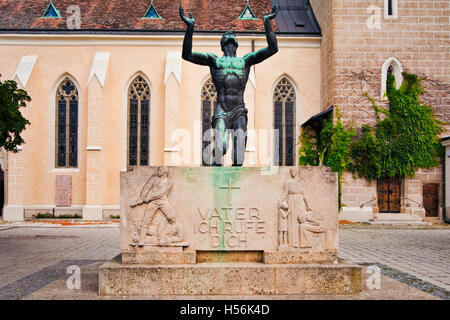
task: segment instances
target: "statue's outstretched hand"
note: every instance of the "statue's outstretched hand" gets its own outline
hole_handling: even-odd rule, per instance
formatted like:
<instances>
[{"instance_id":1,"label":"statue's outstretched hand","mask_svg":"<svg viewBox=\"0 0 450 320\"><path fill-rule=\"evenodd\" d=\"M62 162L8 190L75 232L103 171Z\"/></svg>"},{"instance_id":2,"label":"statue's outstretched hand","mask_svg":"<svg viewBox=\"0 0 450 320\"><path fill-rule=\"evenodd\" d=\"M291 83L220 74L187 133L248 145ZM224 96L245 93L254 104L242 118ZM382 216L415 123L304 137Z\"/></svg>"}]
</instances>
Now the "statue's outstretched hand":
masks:
<instances>
[{"instance_id":1,"label":"statue's outstretched hand","mask_svg":"<svg viewBox=\"0 0 450 320\"><path fill-rule=\"evenodd\" d=\"M277 15L279 11L279 7L278 6L274 6L273 8L272 6L272 10L271 14L268 14L268 12L266 12L263 18L264 20L264 22L269 21L275 18Z\"/></svg>"},{"instance_id":2,"label":"statue's outstretched hand","mask_svg":"<svg viewBox=\"0 0 450 320\"><path fill-rule=\"evenodd\" d=\"M191 12L190 15L189 13L190 17L189 19L184 13L184 10L181 4L179 8L179 13L181 18L189 28L189 26L194 26L195 22L195 20Z\"/></svg>"}]
</instances>

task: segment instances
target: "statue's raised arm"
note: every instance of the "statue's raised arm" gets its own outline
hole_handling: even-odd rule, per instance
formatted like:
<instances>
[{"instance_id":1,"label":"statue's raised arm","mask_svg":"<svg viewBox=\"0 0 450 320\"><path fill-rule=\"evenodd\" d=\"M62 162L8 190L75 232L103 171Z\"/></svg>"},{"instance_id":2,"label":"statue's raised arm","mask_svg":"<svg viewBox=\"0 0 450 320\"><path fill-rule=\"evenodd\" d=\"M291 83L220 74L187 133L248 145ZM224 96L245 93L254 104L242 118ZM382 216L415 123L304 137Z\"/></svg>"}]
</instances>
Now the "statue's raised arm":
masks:
<instances>
[{"instance_id":1,"label":"statue's raised arm","mask_svg":"<svg viewBox=\"0 0 450 320\"><path fill-rule=\"evenodd\" d=\"M209 66L212 80L216 88L217 94L217 104L214 108L214 114L212 118L211 125L214 132L214 146L212 154L204 153L204 163L213 166L223 166L223 156L228 152L228 130L234 130L233 141L233 166L242 166L244 162L247 137L248 110L245 106L244 97L245 88L249 77L251 65L259 63L275 54L278 50L276 37L272 29L271 22L276 16L278 12L278 7L273 7L271 14L266 13L264 20L268 47L254 53L250 53L241 58L237 56L238 41L235 34L229 31L224 33L220 42L223 55L220 57L212 53L192 53L192 43L195 21L192 13L188 19L181 5L179 9L180 16L187 26L183 47L182 55L183 59L199 65Z\"/></svg>"},{"instance_id":2,"label":"statue's raised arm","mask_svg":"<svg viewBox=\"0 0 450 320\"><path fill-rule=\"evenodd\" d=\"M271 14L266 13L263 17L268 47L262 49L256 52L253 52L246 55L244 57L247 66L249 66L260 63L273 55L278 52L278 45L275 33L273 31L272 27L271 22L277 15L279 11L279 6L273 6Z\"/></svg>"},{"instance_id":3,"label":"statue's raised arm","mask_svg":"<svg viewBox=\"0 0 450 320\"><path fill-rule=\"evenodd\" d=\"M210 65L213 61L214 57L212 55L192 52L192 42L193 34L194 30L195 20L191 12L189 18L184 14L184 10L181 4L179 8L179 12L181 19L186 23L187 27L183 44L182 58L193 63L201 65Z\"/></svg>"}]
</instances>

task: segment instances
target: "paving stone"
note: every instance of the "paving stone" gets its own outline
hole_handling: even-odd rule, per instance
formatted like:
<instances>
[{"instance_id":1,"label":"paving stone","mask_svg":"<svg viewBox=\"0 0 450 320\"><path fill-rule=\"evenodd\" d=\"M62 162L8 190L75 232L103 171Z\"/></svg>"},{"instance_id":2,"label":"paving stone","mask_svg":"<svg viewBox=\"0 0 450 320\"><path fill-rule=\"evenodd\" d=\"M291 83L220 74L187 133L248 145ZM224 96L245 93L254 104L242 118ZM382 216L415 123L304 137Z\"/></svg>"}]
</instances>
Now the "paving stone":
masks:
<instances>
[{"instance_id":1,"label":"paving stone","mask_svg":"<svg viewBox=\"0 0 450 320\"><path fill-rule=\"evenodd\" d=\"M450 280L450 271L448 266L450 265L450 230L440 230L414 229L340 229L340 244L339 257L352 260L356 262L378 262L425 280L449 292L450 288L448 284Z\"/></svg>"},{"instance_id":2,"label":"paving stone","mask_svg":"<svg viewBox=\"0 0 450 320\"><path fill-rule=\"evenodd\" d=\"M62 272L67 261L82 260L88 262L109 260L119 254L119 228L89 227L60 227L56 228L24 227L2 227L0 232L0 299L11 297L11 290L19 289L16 298L20 298L34 290L41 291L42 286L53 281L63 284ZM340 229L339 257L363 264L375 264L383 266L383 279L391 277L395 280L402 281L409 286L415 285L423 290L435 291L435 297L445 300L450 288L450 230L412 229L398 229L367 228L363 229ZM53 274L47 270L60 270ZM94 262L95 266L101 265Z\"/></svg>"}]
</instances>

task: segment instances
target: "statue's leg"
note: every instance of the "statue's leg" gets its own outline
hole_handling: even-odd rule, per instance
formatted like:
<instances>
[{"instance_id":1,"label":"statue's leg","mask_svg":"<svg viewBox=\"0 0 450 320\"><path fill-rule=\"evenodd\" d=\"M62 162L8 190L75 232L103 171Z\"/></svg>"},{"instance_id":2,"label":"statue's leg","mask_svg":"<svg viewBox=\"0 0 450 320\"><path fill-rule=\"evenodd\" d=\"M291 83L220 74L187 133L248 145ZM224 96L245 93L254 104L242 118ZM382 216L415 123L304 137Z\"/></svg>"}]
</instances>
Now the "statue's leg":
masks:
<instances>
[{"instance_id":1,"label":"statue's leg","mask_svg":"<svg viewBox=\"0 0 450 320\"><path fill-rule=\"evenodd\" d=\"M167 200L163 200L161 205L159 209L161 210L161 211L165 216L167 220L170 224L174 224L176 220L176 215L174 211Z\"/></svg>"},{"instance_id":2,"label":"statue's leg","mask_svg":"<svg viewBox=\"0 0 450 320\"><path fill-rule=\"evenodd\" d=\"M213 161L212 166L223 166L223 157L226 153L228 148L227 130L225 121L222 119L218 119L214 125L214 142L213 157Z\"/></svg>"},{"instance_id":3,"label":"statue's leg","mask_svg":"<svg viewBox=\"0 0 450 320\"><path fill-rule=\"evenodd\" d=\"M159 207L159 205L154 202L150 202L147 209L145 210L143 219L141 223L140 228L139 239L138 246L142 246L144 245L144 241L147 234L149 228L153 220L153 217Z\"/></svg>"},{"instance_id":4,"label":"statue's leg","mask_svg":"<svg viewBox=\"0 0 450 320\"><path fill-rule=\"evenodd\" d=\"M247 117L242 114L235 122L233 128L233 166L242 166L244 162L245 158L245 151L247 143Z\"/></svg>"}]
</instances>

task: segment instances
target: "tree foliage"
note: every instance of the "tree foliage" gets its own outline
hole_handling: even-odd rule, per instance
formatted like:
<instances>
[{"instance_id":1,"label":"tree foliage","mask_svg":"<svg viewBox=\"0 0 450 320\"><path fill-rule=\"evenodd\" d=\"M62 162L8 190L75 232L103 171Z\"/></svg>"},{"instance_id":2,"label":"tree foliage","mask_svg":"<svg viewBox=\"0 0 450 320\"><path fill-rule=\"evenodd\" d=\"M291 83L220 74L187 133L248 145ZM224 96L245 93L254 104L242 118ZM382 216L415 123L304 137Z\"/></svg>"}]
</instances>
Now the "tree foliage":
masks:
<instances>
[{"instance_id":1,"label":"tree foliage","mask_svg":"<svg viewBox=\"0 0 450 320\"><path fill-rule=\"evenodd\" d=\"M32 101L31 100L26 91L18 88L16 81L9 80L4 82L0 81L0 147L3 147L7 151L17 152L17 146L18 146L24 143L21 133L30 122L23 117L19 109L22 107L26 107L26 102Z\"/></svg>"},{"instance_id":2,"label":"tree foliage","mask_svg":"<svg viewBox=\"0 0 450 320\"><path fill-rule=\"evenodd\" d=\"M299 161L300 165L321 166L330 166L333 171L338 173L339 183L339 207L341 207L341 197L342 175L348 168L349 164L352 162L350 145L352 140L356 135L356 131L352 128L348 128L343 125L338 107L335 108L336 116L336 125L333 121L333 116L324 121L324 126L318 137L317 137L303 130L300 139L301 143L300 152L300 157Z\"/></svg>"}]
</instances>

